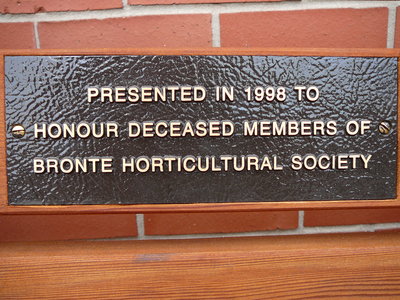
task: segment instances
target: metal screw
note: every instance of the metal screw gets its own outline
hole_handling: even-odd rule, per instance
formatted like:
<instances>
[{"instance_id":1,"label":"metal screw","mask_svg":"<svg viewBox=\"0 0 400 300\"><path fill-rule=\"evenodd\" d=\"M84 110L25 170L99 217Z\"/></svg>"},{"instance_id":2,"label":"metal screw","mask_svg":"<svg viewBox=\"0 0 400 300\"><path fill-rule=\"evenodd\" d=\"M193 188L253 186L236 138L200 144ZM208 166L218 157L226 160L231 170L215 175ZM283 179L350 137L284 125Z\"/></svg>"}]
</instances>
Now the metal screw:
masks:
<instances>
[{"instance_id":1,"label":"metal screw","mask_svg":"<svg viewBox=\"0 0 400 300\"><path fill-rule=\"evenodd\" d=\"M11 129L12 135L16 138L22 138L25 134L25 129L22 125L18 124L16 124L12 126L12 131Z\"/></svg>"},{"instance_id":2,"label":"metal screw","mask_svg":"<svg viewBox=\"0 0 400 300\"><path fill-rule=\"evenodd\" d=\"M387 121L382 121L379 125L379 131L381 134L385 134L385 135L389 134L389 133L391 129L391 123Z\"/></svg>"}]
</instances>

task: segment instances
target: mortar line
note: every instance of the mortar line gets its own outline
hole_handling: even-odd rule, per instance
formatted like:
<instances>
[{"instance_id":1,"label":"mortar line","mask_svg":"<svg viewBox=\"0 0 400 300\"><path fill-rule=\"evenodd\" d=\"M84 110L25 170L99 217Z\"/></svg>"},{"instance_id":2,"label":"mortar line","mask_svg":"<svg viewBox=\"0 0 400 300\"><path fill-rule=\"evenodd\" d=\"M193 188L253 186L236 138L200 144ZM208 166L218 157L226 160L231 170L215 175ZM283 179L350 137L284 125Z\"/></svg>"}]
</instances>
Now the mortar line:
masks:
<instances>
[{"instance_id":1,"label":"mortar line","mask_svg":"<svg viewBox=\"0 0 400 300\"><path fill-rule=\"evenodd\" d=\"M138 236L136 237L140 240L145 239L145 230L144 219L144 215L142 214L136 214L136 220L137 230Z\"/></svg>"},{"instance_id":2,"label":"mortar line","mask_svg":"<svg viewBox=\"0 0 400 300\"><path fill-rule=\"evenodd\" d=\"M123 8L124 9L129 7L128 0L122 0L122 4Z\"/></svg>"},{"instance_id":3,"label":"mortar line","mask_svg":"<svg viewBox=\"0 0 400 300\"><path fill-rule=\"evenodd\" d=\"M286 1L288 2L239 3L209 4L192 4L170 5L152 5L148 6L140 5L128 5L118 9L97 10L89 11L51 12L46 12L34 14L0 14L0 23L8 22L12 23L23 22L38 22L67 21L93 19L103 19L129 17L155 15L195 14L217 14L226 13L249 12L284 11L321 9L338 9L351 8L358 9L382 7L391 8L396 7L399 3L393 3L389 1L376 2L368 1L363 2L353 1L327 2L320 2Z\"/></svg>"},{"instance_id":4,"label":"mortar line","mask_svg":"<svg viewBox=\"0 0 400 300\"><path fill-rule=\"evenodd\" d=\"M218 13L214 13L213 12L211 21L212 31L212 46L215 47L219 47L221 46L220 35L220 17Z\"/></svg>"},{"instance_id":5,"label":"mortar line","mask_svg":"<svg viewBox=\"0 0 400 300\"><path fill-rule=\"evenodd\" d=\"M388 10L388 18L387 37L387 48L394 48L395 31L396 23L396 7L389 7Z\"/></svg>"},{"instance_id":6,"label":"mortar line","mask_svg":"<svg viewBox=\"0 0 400 300\"><path fill-rule=\"evenodd\" d=\"M147 240L163 240L186 239L218 238L235 237L252 237L273 236L296 235L324 234L337 233L341 233L374 232L378 230L400 229L400 223L381 223L377 224L346 225L338 226L330 226L310 227L306 227L302 230L295 229L291 230L262 231L238 233L196 234L170 235L146 235L145 238Z\"/></svg>"},{"instance_id":7,"label":"mortar line","mask_svg":"<svg viewBox=\"0 0 400 300\"><path fill-rule=\"evenodd\" d=\"M298 210L298 230L299 232L303 232L304 226L304 211L300 210L299 212Z\"/></svg>"},{"instance_id":8,"label":"mortar line","mask_svg":"<svg viewBox=\"0 0 400 300\"><path fill-rule=\"evenodd\" d=\"M343 233L374 232L378 230L400 229L400 222L398 223L387 223L369 224L353 225L331 226L309 227L305 227L302 231L297 229L289 230L261 231L254 232L236 233L203 234L170 235L148 235L141 238L137 237L126 237L101 239L90 239L99 241L104 240L139 240L143 239L150 240L168 240L191 239L221 238L238 237L251 237L274 236L301 235L322 234Z\"/></svg>"},{"instance_id":9,"label":"mortar line","mask_svg":"<svg viewBox=\"0 0 400 300\"><path fill-rule=\"evenodd\" d=\"M38 24L37 22L33 22L34 33L34 37L35 43L37 49L40 49L40 40L38 30Z\"/></svg>"}]
</instances>

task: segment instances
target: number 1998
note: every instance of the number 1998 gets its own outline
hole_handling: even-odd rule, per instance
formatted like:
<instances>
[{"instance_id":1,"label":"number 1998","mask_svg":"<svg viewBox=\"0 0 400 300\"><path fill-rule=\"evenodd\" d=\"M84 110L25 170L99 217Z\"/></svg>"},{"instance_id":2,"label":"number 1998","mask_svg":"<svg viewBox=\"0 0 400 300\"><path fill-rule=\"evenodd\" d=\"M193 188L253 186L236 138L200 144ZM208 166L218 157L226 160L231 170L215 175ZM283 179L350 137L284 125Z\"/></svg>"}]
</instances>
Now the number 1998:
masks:
<instances>
[{"instance_id":1,"label":"number 1998","mask_svg":"<svg viewBox=\"0 0 400 300\"><path fill-rule=\"evenodd\" d=\"M253 88L249 87L245 89L245 90L247 98L247 101L255 101L260 102L264 100L270 102L274 101L275 100L281 102L285 101L286 97L286 89L283 87L276 87L278 88L270 87L265 88L261 87L256 87L252 89Z\"/></svg>"}]
</instances>

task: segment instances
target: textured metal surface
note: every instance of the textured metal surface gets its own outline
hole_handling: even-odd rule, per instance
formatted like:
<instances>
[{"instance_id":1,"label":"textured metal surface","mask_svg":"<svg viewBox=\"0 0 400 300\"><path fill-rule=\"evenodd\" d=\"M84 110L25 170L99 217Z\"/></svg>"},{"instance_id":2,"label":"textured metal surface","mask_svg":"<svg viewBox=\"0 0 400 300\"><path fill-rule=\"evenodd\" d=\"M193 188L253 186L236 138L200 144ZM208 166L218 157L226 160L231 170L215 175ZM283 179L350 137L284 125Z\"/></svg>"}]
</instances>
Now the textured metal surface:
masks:
<instances>
[{"instance_id":1,"label":"textured metal surface","mask_svg":"<svg viewBox=\"0 0 400 300\"><path fill-rule=\"evenodd\" d=\"M151 203L196 203L309 200L375 199L395 198L396 175L397 119L397 58L281 57L239 56L44 56L19 57L5 57L6 112L7 132L7 168L9 199L10 205L122 204ZM334 136L291 136L245 137L238 133L231 137L138 138L128 139L124 130L120 138L84 139L34 139L33 124L44 122L74 123L115 121L124 128L128 121L178 120L195 122L199 120L232 120L239 129L243 120L337 120L338 133ZM283 171L204 172L138 173L122 173L118 163L113 173L69 174L33 174L32 158L111 156L117 161L126 156L199 155L278 155ZM208 89L207 99L200 103L88 103L86 99L87 87L116 86L164 86L168 85L201 85ZM324 154L350 153L371 154L370 168L343 170L293 170L289 167L291 155ZM246 86L284 86L290 91L285 102L247 102L243 91ZM349 136L342 130L347 120L371 120L371 130L364 135ZM295 85L317 86L322 93L317 102L296 101ZM235 86L238 91L235 102L222 103L214 101L213 87L218 86ZM19 139L12 136L11 129L13 124L23 124L27 134ZM378 128L381 121L389 121L394 129L387 135L380 134Z\"/></svg>"}]
</instances>

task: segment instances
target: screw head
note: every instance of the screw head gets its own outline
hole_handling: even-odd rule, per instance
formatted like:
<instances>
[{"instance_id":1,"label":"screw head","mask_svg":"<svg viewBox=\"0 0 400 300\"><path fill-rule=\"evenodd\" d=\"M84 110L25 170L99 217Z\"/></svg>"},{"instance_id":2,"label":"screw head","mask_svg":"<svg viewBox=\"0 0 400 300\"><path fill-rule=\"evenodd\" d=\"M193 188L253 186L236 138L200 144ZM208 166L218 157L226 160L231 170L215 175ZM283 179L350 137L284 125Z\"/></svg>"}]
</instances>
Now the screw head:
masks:
<instances>
[{"instance_id":1,"label":"screw head","mask_svg":"<svg viewBox=\"0 0 400 300\"><path fill-rule=\"evenodd\" d=\"M391 127L391 123L387 121L382 121L379 125L378 129L381 134L385 134L386 135L390 133Z\"/></svg>"},{"instance_id":2,"label":"screw head","mask_svg":"<svg viewBox=\"0 0 400 300\"><path fill-rule=\"evenodd\" d=\"M14 124L16 125L13 125L11 130L12 134L15 138L21 138L25 135L26 131L25 133L25 128L23 126L19 124Z\"/></svg>"}]
</instances>

